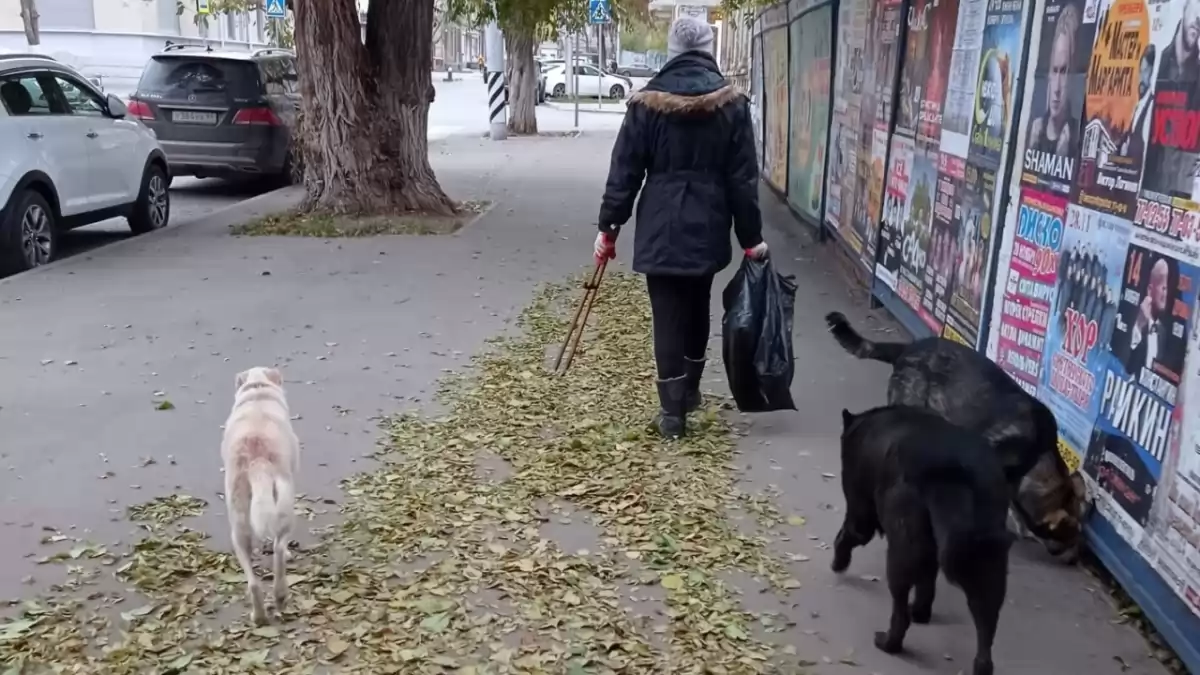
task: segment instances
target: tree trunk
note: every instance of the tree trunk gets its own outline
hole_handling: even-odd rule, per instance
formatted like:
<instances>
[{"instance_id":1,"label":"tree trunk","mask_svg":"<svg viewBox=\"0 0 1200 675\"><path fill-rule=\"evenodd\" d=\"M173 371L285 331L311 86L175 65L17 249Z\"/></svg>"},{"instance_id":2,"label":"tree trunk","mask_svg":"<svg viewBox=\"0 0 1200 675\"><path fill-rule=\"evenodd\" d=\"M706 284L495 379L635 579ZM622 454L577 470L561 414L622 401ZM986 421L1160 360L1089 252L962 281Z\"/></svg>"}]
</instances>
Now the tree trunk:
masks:
<instances>
[{"instance_id":1,"label":"tree trunk","mask_svg":"<svg viewBox=\"0 0 1200 675\"><path fill-rule=\"evenodd\" d=\"M377 83L378 106L381 116L387 123L377 138L378 145L391 165L390 173L394 181L394 205L397 209L447 214L455 213L455 205L441 188L428 159L428 108L436 96L431 73L434 0L373 0L368 7L366 48L375 67L374 72ZM431 39L413 39L413 36L429 36Z\"/></svg>"},{"instance_id":2,"label":"tree trunk","mask_svg":"<svg viewBox=\"0 0 1200 675\"><path fill-rule=\"evenodd\" d=\"M512 78L508 82L510 94L508 116L508 129L510 133L518 135L534 135L538 133L536 112L538 79L540 74L533 53L535 37L532 31L510 29L506 34L507 60L511 65Z\"/></svg>"},{"instance_id":3,"label":"tree trunk","mask_svg":"<svg viewBox=\"0 0 1200 675\"><path fill-rule=\"evenodd\" d=\"M428 106L434 92L430 74L433 0L377 0L369 6L367 45L362 42L358 15L354 0L325 0L295 3L295 38L303 108L296 136L304 171L308 210L352 214L375 214L409 210L453 214L454 205L441 189L428 162L427 127Z\"/></svg>"},{"instance_id":4,"label":"tree trunk","mask_svg":"<svg viewBox=\"0 0 1200 675\"><path fill-rule=\"evenodd\" d=\"M30 46L36 46L40 44L40 38L39 21L40 15L37 10L35 0L20 0L20 12L27 41Z\"/></svg>"},{"instance_id":5,"label":"tree trunk","mask_svg":"<svg viewBox=\"0 0 1200 675\"><path fill-rule=\"evenodd\" d=\"M302 106L297 136L297 143L304 168L304 182L308 195L306 208L337 213L358 213L375 211L387 201L389 185L386 160L373 138L378 116L374 103L374 89L368 76L369 57L361 41L358 14L353 0L325 0L321 2L297 2L295 13L295 37Z\"/></svg>"}]
</instances>

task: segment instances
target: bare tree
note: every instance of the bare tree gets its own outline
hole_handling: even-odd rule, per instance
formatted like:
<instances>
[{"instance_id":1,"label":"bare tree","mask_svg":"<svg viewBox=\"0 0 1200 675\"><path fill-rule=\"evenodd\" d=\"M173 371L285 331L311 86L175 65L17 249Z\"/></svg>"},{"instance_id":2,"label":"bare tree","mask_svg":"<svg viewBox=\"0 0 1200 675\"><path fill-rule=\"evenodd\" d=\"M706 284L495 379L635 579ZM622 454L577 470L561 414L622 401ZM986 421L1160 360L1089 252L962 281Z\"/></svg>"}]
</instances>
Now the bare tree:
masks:
<instances>
[{"instance_id":1,"label":"bare tree","mask_svg":"<svg viewBox=\"0 0 1200 675\"><path fill-rule=\"evenodd\" d=\"M40 44L39 15L36 6L36 0L20 0L20 12L28 45L35 46Z\"/></svg>"}]
</instances>

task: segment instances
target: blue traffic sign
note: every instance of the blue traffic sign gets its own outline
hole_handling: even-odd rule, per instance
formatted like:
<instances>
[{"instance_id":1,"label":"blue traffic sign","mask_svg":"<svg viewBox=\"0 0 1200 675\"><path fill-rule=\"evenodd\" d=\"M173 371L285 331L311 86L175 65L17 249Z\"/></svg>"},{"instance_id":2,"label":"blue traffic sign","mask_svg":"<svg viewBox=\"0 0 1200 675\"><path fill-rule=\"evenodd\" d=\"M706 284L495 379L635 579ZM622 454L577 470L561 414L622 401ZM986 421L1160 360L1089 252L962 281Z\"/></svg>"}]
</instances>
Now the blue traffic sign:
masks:
<instances>
[{"instance_id":1,"label":"blue traffic sign","mask_svg":"<svg viewBox=\"0 0 1200 675\"><path fill-rule=\"evenodd\" d=\"M282 19L286 18L286 8L284 0L267 0L265 7L265 13L268 18Z\"/></svg>"},{"instance_id":2,"label":"blue traffic sign","mask_svg":"<svg viewBox=\"0 0 1200 675\"><path fill-rule=\"evenodd\" d=\"M588 0L588 9L589 23L594 24L608 24L612 22L611 9L608 0Z\"/></svg>"}]
</instances>

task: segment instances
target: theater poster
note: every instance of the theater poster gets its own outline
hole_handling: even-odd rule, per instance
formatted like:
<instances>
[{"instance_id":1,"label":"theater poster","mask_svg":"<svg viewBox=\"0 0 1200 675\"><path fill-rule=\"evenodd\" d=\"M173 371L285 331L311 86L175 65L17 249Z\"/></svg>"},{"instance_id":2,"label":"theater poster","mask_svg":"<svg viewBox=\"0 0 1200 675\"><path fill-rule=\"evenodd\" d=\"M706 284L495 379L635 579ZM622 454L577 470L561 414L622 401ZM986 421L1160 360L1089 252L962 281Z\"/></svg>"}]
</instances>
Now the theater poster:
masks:
<instances>
[{"instance_id":1,"label":"theater poster","mask_svg":"<svg viewBox=\"0 0 1200 675\"><path fill-rule=\"evenodd\" d=\"M1109 366L1109 343L1117 320L1123 269L1130 236L1130 225L1128 221L1071 204L1068 209L1056 269L1056 282L1042 366L1039 397L1050 406L1058 421L1060 433L1076 456L1082 459L1098 414L1105 374Z\"/></svg>"},{"instance_id":2,"label":"theater poster","mask_svg":"<svg viewBox=\"0 0 1200 675\"><path fill-rule=\"evenodd\" d=\"M1083 23L1084 0L1052 0L1047 3L1042 24L1039 53L1031 56L1035 59L1032 111L1026 126L1026 143L1021 159L1021 184L1063 195L1070 195L1078 173L1082 118L1095 23Z\"/></svg>"},{"instance_id":3,"label":"theater poster","mask_svg":"<svg viewBox=\"0 0 1200 675\"><path fill-rule=\"evenodd\" d=\"M1149 129L1152 98L1152 74L1159 57L1152 42L1150 15L1145 0L1102 0L1095 22L1095 41L1091 51L1087 74L1078 171L1076 177L1078 193L1076 204L1122 218L1133 219Z\"/></svg>"},{"instance_id":4,"label":"theater poster","mask_svg":"<svg viewBox=\"0 0 1200 675\"><path fill-rule=\"evenodd\" d=\"M883 215L875 271L877 277L892 291L897 291L897 281L901 265L903 244L911 211L910 189L914 150L914 144L911 139L897 134L892 136L884 201Z\"/></svg>"},{"instance_id":5,"label":"theater poster","mask_svg":"<svg viewBox=\"0 0 1200 675\"><path fill-rule=\"evenodd\" d=\"M914 311L919 312L921 301L925 269L929 263L932 238L932 221L938 180L937 161L938 152L922 149L921 143L915 143L908 192L907 217L904 221L904 232L900 238L901 258L896 291L902 302Z\"/></svg>"},{"instance_id":6,"label":"theater poster","mask_svg":"<svg viewBox=\"0 0 1200 675\"><path fill-rule=\"evenodd\" d=\"M950 62L946 96L942 122L941 151L963 158L967 156L974 109L980 57L982 53L984 28L987 15L988 0L960 0L953 50Z\"/></svg>"},{"instance_id":7,"label":"theater poster","mask_svg":"<svg viewBox=\"0 0 1200 675\"><path fill-rule=\"evenodd\" d=\"M927 258L924 268L921 303L918 308L918 314L935 335L941 334L947 314L949 296L958 254L960 216L965 165L965 159L943 152L938 154L937 179Z\"/></svg>"},{"instance_id":8,"label":"theater poster","mask_svg":"<svg viewBox=\"0 0 1200 675\"><path fill-rule=\"evenodd\" d=\"M959 219L958 238L954 263L954 279L950 286L950 300L943 336L974 347L978 340L983 301L985 278L992 245L994 210L996 206L996 174L993 170L976 167L968 161L963 167L963 186L958 214Z\"/></svg>"},{"instance_id":9,"label":"theater poster","mask_svg":"<svg viewBox=\"0 0 1200 675\"><path fill-rule=\"evenodd\" d=\"M900 107L897 117L896 132L914 135L917 140L935 148L940 144L943 107L950 75L950 61L954 47L954 34L958 19L958 0L912 0L907 19L907 54L901 73Z\"/></svg>"}]
</instances>

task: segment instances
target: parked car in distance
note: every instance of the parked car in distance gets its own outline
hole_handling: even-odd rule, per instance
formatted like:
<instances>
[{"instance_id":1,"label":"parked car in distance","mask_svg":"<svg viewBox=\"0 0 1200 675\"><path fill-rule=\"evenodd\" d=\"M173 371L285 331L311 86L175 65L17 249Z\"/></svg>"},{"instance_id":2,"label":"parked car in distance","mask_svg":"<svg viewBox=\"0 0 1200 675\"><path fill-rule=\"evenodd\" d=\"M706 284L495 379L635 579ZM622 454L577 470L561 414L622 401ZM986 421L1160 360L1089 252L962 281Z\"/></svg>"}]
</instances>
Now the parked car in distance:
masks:
<instances>
[{"instance_id":1,"label":"parked car in distance","mask_svg":"<svg viewBox=\"0 0 1200 675\"><path fill-rule=\"evenodd\" d=\"M0 275L12 274L51 262L57 256L59 235L66 230L114 217L126 217L134 234L166 227L170 218L169 169L167 159L152 131L128 115L127 107L116 95L105 96L80 72L49 57L35 54L2 54L0 64Z\"/></svg>"},{"instance_id":2,"label":"parked car in distance","mask_svg":"<svg viewBox=\"0 0 1200 675\"><path fill-rule=\"evenodd\" d=\"M575 65L575 73L578 77L578 95L584 97L606 97L620 100L633 90L633 83L627 78L605 73L594 66L588 65ZM546 74L547 86L553 97L562 97L566 95L568 90L566 69L565 64L549 69Z\"/></svg>"},{"instance_id":3,"label":"parked car in distance","mask_svg":"<svg viewBox=\"0 0 1200 675\"><path fill-rule=\"evenodd\" d=\"M538 65L536 103L539 105L545 103L547 97L546 82L546 67L541 59L535 59L535 63Z\"/></svg>"},{"instance_id":4,"label":"parked car in distance","mask_svg":"<svg viewBox=\"0 0 1200 675\"><path fill-rule=\"evenodd\" d=\"M286 184L292 181L295 161L290 142L300 103L294 52L273 47L252 52L216 51L202 46L175 44L152 57L144 68L137 89L129 101L129 112L156 132L174 175L227 178L268 177Z\"/></svg>"},{"instance_id":5,"label":"parked car in distance","mask_svg":"<svg viewBox=\"0 0 1200 675\"><path fill-rule=\"evenodd\" d=\"M628 77L651 78L658 74L658 69L652 68L643 63L634 63L626 65L621 65L616 69L617 74Z\"/></svg>"}]
</instances>

